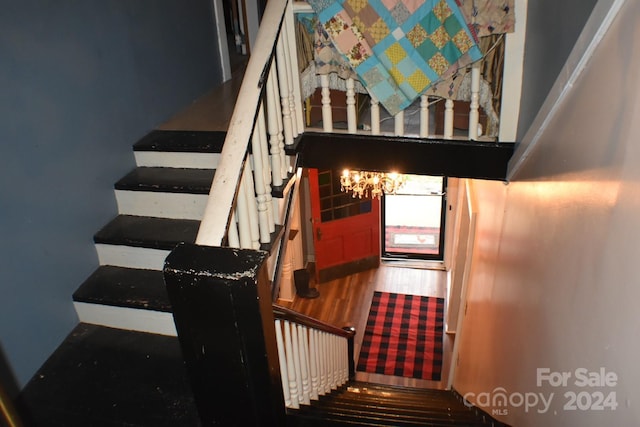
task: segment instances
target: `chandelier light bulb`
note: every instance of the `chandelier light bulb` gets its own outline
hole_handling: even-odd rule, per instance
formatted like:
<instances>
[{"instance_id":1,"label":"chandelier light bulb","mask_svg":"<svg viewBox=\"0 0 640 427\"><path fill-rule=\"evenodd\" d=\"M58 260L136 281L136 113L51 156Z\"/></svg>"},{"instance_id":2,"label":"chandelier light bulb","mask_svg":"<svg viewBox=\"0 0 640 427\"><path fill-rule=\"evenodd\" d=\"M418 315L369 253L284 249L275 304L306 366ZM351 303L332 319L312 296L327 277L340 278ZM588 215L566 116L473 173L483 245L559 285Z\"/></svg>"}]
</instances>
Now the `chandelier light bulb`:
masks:
<instances>
[{"instance_id":1,"label":"chandelier light bulb","mask_svg":"<svg viewBox=\"0 0 640 427\"><path fill-rule=\"evenodd\" d=\"M403 175L396 172L389 173L364 171L352 171L346 168L340 177L341 191L347 192L351 191L354 198L356 197L360 198L365 197L379 198L384 194L395 194L403 185L405 180Z\"/></svg>"}]
</instances>

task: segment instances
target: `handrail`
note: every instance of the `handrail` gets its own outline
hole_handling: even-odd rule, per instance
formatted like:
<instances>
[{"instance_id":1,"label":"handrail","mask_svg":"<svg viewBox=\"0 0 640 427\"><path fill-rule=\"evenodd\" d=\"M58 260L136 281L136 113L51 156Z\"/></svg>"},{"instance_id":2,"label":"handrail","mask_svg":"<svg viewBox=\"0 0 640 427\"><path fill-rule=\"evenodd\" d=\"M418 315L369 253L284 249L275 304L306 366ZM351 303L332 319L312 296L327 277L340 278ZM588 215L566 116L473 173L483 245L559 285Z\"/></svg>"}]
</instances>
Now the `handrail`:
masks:
<instances>
[{"instance_id":1,"label":"handrail","mask_svg":"<svg viewBox=\"0 0 640 427\"><path fill-rule=\"evenodd\" d=\"M277 304L273 304L274 317L277 319L286 320L325 332L349 339L355 336L355 330L351 329L343 329L317 319L303 314Z\"/></svg>"},{"instance_id":2,"label":"handrail","mask_svg":"<svg viewBox=\"0 0 640 427\"><path fill-rule=\"evenodd\" d=\"M210 191L210 196L207 203L196 241L198 245L221 246L226 234L231 212L239 185L249 145L261 104L262 93L269 74L271 64L275 55L276 45L274 41L278 39L285 15L284 13L288 0L272 0L267 3L255 44L249 59L220 157L221 161L216 171Z\"/></svg>"}]
</instances>

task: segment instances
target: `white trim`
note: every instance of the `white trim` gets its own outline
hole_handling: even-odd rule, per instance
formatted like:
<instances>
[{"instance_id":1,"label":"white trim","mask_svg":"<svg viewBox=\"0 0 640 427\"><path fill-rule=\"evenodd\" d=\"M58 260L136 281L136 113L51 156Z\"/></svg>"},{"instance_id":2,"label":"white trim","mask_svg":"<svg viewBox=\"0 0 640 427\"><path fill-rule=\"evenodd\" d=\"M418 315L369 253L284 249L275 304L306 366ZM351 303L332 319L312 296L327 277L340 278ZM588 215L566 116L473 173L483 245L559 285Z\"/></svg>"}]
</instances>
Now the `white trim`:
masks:
<instances>
[{"instance_id":1,"label":"white trim","mask_svg":"<svg viewBox=\"0 0 640 427\"><path fill-rule=\"evenodd\" d=\"M156 270L162 270L164 266L164 261L171 251L120 245L115 245L95 243L100 265L110 265L122 267Z\"/></svg>"},{"instance_id":2,"label":"white trim","mask_svg":"<svg viewBox=\"0 0 640 427\"><path fill-rule=\"evenodd\" d=\"M603 37L606 33L626 0L599 0L596 4L576 43L544 103L526 134L511 158L508 169L507 181L511 181L517 174L531 153L536 147L541 137L545 132L557 111L571 91L572 87L584 70Z\"/></svg>"},{"instance_id":3,"label":"white trim","mask_svg":"<svg viewBox=\"0 0 640 427\"><path fill-rule=\"evenodd\" d=\"M218 43L218 52L220 59L221 66L222 82L226 82L232 78L231 71L230 60L227 42L226 24L225 23L224 10L222 0L212 0L212 17L215 31Z\"/></svg>"},{"instance_id":4,"label":"white trim","mask_svg":"<svg viewBox=\"0 0 640 427\"><path fill-rule=\"evenodd\" d=\"M220 158L220 153L205 153L183 152L168 152L146 151L136 151L134 154L137 166L142 167L161 167L184 168L207 169L215 168Z\"/></svg>"},{"instance_id":5,"label":"white trim","mask_svg":"<svg viewBox=\"0 0 640 427\"><path fill-rule=\"evenodd\" d=\"M114 328L138 331L170 336L177 336L177 334L172 313L124 307L112 306L74 301L74 306L81 322L105 326Z\"/></svg>"},{"instance_id":6,"label":"white trim","mask_svg":"<svg viewBox=\"0 0 640 427\"><path fill-rule=\"evenodd\" d=\"M461 336L464 331L464 318L466 314L467 302L467 294L469 282L469 278L471 273L473 260L473 254L475 243L476 224L478 214L477 203L474 196L472 180L466 179L464 191L467 193L467 206L460 207L469 209L469 228L465 262L460 300L460 305L458 309L458 317L456 326L454 343L451 356L448 380L447 389L451 389L453 385L460 352L459 347L462 340Z\"/></svg>"},{"instance_id":7,"label":"white trim","mask_svg":"<svg viewBox=\"0 0 640 427\"><path fill-rule=\"evenodd\" d=\"M527 15L527 4L528 0L515 0L515 15L517 19L514 33L506 33L503 78L503 83L501 99L499 135L499 141L506 142L512 142L516 141L521 99L525 42Z\"/></svg>"},{"instance_id":8,"label":"white trim","mask_svg":"<svg viewBox=\"0 0 640 427\"><path fill-rule=\"evenodd\" d=\"M177 193L140 191L115 190L115 194L118 206L118 212L122 214L140 216L146 216L179 219L201 220L206 206L208 195L204 194Z\"/></svg>"}]
</instances>

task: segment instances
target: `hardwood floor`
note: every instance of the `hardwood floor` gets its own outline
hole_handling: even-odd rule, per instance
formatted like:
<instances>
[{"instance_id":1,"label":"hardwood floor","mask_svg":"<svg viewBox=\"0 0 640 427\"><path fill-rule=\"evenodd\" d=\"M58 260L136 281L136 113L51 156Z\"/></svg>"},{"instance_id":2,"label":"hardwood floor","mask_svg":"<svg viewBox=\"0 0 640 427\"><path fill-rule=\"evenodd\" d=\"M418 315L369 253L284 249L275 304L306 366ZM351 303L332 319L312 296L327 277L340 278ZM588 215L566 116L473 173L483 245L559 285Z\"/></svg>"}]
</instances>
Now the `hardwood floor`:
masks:
<instances>
[{"instance_id":1,"label":"hardwood floor","mask_svg":"<svg viewBox=\"0 0 640 427\"><path fill-rule=\"evenodd\" d=\"M228 127L233 111L244 73L246 62L240 64L233 72L230 80L214 88L196 100L189 106L158 127L159 130L211 131L226 131Z\"/></svg>"},{"instance_id":2,"label":"hardwood floor","mask_svg":"<svg viewBox=\"0 0 640 427\"><path fill-rule=\"evenodd\" d=\"M445 271L387 265L383 263L379 268L366 271L317 285L313 284L320 292L320 297L313 299L295 298L293 302L278 301L279 304L339 327L352 326L356 328L355 351L356 361L358 356L374 291L379 291L446 298L447 292L447 275ZM432 381L357 372L356 380L392 385L421 388L446 389L448 384L448 378L453 340L452 336L444 334L442 381Z\"/></svg>"}]
</instances>

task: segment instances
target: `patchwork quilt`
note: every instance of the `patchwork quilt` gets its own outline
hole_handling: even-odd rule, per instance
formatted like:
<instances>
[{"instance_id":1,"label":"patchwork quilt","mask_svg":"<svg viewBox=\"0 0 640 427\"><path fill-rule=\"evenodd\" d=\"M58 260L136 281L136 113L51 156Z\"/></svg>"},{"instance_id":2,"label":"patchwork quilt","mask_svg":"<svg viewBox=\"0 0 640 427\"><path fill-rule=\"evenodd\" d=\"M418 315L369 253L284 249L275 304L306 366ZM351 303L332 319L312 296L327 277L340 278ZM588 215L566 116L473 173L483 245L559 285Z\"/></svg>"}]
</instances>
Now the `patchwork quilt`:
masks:
<instances>
[{"instance_id":1,"label":"patchwork quilt","mask_svg":"<svg viewBox=\"0 0 640 427\"><path fill-rule=\"evenodd\" d=\"M369 92L394 116L408 106L438 80L451 76L456 70L482 58L477 42L455 0L308 0L321 24L336 48L345 58Z\"/></svg>"}]
</instances>

